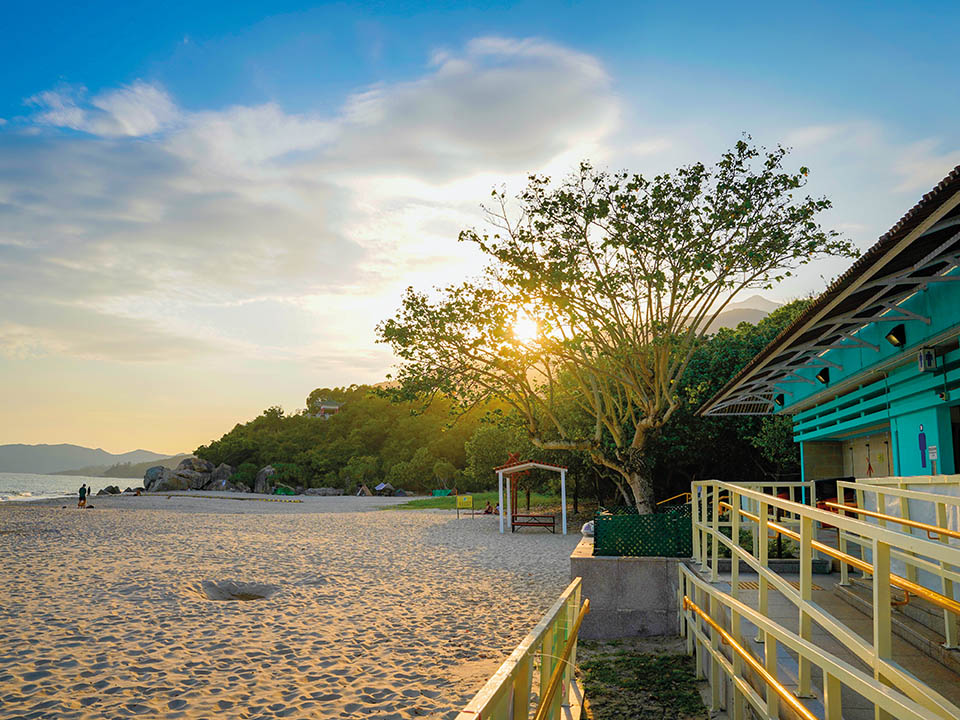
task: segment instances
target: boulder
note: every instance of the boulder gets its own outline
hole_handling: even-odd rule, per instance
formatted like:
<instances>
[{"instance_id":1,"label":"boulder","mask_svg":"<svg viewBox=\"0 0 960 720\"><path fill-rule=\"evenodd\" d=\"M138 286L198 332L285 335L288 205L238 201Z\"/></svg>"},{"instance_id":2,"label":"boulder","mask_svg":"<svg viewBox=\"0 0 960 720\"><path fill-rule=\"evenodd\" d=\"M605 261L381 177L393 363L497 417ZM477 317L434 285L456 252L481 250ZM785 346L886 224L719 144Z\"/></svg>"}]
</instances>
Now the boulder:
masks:
<instances>
[{"instance_id":1,"label":"boulder","mask_svg":"<svg viewBox=\"0 0 960 720\"><path fill-rule=\"evenodd\" d=\"M211 480L214 484L220 484L222 481L227 480L234 474L234 468L224 463L221 463L212 471Z\"/></svg>"},{"instance_id":2,"label":"boulder","mask_svg":"<svg viewBox=\"0 0 960 720\"><path fill-rule=\"evenodd\" d=\"M148 491L159 490L157 486L173 476L173 471L163 465L160 465L149 468L144 475L144 488Z\"/></svg>"},{"instance_id":3,"label":"boulder","mask_svg":"<svg viewBox=\"0 0 960 720\"><path fill-rule=\"evenodd\" d=\"M118 495L122 493L118 486L106 486L97 493L98 496L107 495Z\"/></svg>"},{"instance_id":4,"label":"boulder","mask_svg":"<svg viewBox=\"0 0 960 720\"><path fill-rule=\"evenodd\" d=\"M177 471L185 470L200 473L211 473L216 469L212 462L194 457L190 457L181 461L177 467Z\"/></svg>"},{"instance_id":5,"label":"boulder","mask_svg":"<svg viewBox=\"0 0 960 720\"><path fill-rule=\"evenodd\" d=\"M200 490L205 488L210 483L211 475L210 473L196 471L188 469L178 469L174 474L175 478L179 479L181 486L189 489Z\"/></svg>"},{"instance_id":6,"label":"boulder","mask_svg":"<svg viewBox=\"0 0 960 720\"><path fill-rule=\"evenodd\" d=\"M260 470L257 474L253 490L255 493L268 494L271 492L273 486L272 477L276 474L276 470L272 466L268 465Z\"/></svg>"}]
</instances>

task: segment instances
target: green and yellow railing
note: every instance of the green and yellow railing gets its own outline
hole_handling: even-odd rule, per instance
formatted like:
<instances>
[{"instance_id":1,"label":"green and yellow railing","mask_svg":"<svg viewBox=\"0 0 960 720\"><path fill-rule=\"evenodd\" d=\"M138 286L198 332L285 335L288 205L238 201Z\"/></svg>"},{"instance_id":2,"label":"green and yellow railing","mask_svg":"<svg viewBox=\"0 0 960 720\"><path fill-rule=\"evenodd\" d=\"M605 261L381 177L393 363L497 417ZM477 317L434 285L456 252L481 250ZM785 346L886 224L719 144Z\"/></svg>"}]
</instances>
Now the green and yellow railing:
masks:
<instances>
[{"instance_id":1,"label":"green and yellow railing","mask_svg":"<svg viewBox=\"0 0 960 720\"><path fill-rule=\"evenodd\" d=\"M820 667L824 720L842 720L842 688L848 688L874 704L876 717L924 720L960 718L960 708L894 662L891 624L892 586L923 597L954 618L960 617L960 606L949 593L939 592L891 571L892 556L947 577L960 565L960 548L950 544L946 523L908 528L939 533L936 540L894 530L877 523L897 520L889 515L872 523L848 514L859 508L843 507L840 514L817 508L813 487L807 487L809 505L764 492L756 486L708 481L693 483L693 526L695 559L701 563L701 573L680 564L679 595L682 634L686 635L688 652L696 655L697 672L710 680L713 710L726 705L735 720L746 718L748 706L761 718L778 719L785 703L800 717L809 718L803 699L813 696L813 668ZM813 558L819 552L873 577L873 639L866 640L813 601ZM767 538L771 536L784 536L799 543L799 582L795 585L770 568ZM870 670L865 671L824 650L811 640L814 622L847 648ZM797 607L796 633L767 616L771 588ZM870 551L868 560L816 540L817 525L835 526L843 537ZM781 645L795 654L797 663L796 697L785 697L776 654ZM759 592L755 608L741 601L739 570L741 562L758 574ZM742 636L743 620L758 628L753 641L763 644L762 661L753 656ZM718 586L721 547L730 552L731 564L728 593ZM752 548L745 547L740 537L751 537ZM725 687L731 688L732 697L723 701Z\"/></svg>"},{"instance_id":2,"label":"green and yellow railing","mask_svg":"<svg viewBox=\"0 0 960 720\"><path fill-rule=\"evenodd\" d=\"M525 720L533 715L534 720L559 720L570 707L582 703L582 695L574 676L578 632L583 619L589 610L589 600L585 600L581 607L581 578L576 578L486 684L458 715L456 720ZM536 679L534 669L538 666L540 670ZM535 678L538 692L534 693Z\"/></svg>"}]
</instances>

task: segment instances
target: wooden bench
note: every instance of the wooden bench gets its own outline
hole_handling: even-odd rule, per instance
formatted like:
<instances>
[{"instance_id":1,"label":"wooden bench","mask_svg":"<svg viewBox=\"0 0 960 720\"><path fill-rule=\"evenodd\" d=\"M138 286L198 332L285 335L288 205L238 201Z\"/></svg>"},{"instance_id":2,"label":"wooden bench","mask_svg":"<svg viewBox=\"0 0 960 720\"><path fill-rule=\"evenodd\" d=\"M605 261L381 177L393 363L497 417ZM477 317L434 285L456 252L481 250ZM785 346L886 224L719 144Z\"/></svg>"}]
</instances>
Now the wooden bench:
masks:
<instances>
[{"instance_id":1,"label":"wooden bench","mask_svg":"<svg viewBox=\"0 0 960 720\"><path fill-rule=\"evenodd\" d=\"M517 528L522 526L529 527L541 527L550 529L551 532L555 534L555 516L542 514L516 514L512 516L511 527L511 532L515 532Z\"/></svg>"}]
</instances>

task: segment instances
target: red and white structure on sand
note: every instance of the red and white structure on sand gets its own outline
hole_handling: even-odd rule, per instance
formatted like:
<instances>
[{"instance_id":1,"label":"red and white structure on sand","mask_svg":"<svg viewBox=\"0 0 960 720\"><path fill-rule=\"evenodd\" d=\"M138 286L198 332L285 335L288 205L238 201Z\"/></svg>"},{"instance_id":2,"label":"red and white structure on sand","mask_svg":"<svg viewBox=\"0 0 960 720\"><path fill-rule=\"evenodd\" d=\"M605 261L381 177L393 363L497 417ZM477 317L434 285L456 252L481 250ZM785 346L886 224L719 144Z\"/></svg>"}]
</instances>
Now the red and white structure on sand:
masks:
<instances>
[{"instance_id":1,"label":"red and white structure on sand","mask_svg":"<svg viewBox=\"0 0 960 720\"><path fill-rule=\"evenodd\" d=\"M561 479L561 520L562 534L567 535L567 516L565 478L568 468L534 461L517 461L511 455L511 463L495 468L498 478L500 521L500 534L509 529L512 533L513 509L511 499L516 500L516 482L508 482L506 489L506 505L504 501L504 479L519 473L525 473L533 469L542 469L559 472ZM515 497L511 498L511 486ZM509 507L511 512L506 512Z\"/></svg>"}]
</instances>

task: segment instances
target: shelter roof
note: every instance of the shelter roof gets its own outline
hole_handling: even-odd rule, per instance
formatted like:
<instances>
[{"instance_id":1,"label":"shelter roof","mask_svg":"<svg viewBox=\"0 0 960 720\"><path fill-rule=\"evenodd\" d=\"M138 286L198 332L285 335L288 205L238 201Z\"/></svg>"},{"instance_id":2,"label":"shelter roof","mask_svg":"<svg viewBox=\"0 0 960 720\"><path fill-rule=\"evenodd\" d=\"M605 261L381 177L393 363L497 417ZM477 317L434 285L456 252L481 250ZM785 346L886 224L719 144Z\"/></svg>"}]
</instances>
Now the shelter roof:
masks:
<instances>
[{"instance_id":1,"label":"shelter roof","mask_svg":"<svg viewBox=\"0 0 960 720\"><path fill-rule=\"evenodd\" d=\"M830 349L866 346L865 342L854 336L857 331L876 320L913 319L913 315L899 305L918 291L960 266L960 166L957 166L913 207L842 275L838 278L789 326L697 411L702 415L744 415L771 414L777 407L774 398L784 391L777 384L793 381L799 368L822 367L830 363L820 357Z\"/></svg>"},{"instance_id":2,"label":"shelter roof","mask_svg":"<svg viewBox=\"0 0 960 720\"><path fill-rule=\"evenodd\" d=\"M501 472L505 475L509 475L518 472L527 471L533 469L543 469L557 471L566 471L568 467L555 465L529 460L509 464L494 468L495 472Z\"/></svg>"}]
</instances>

